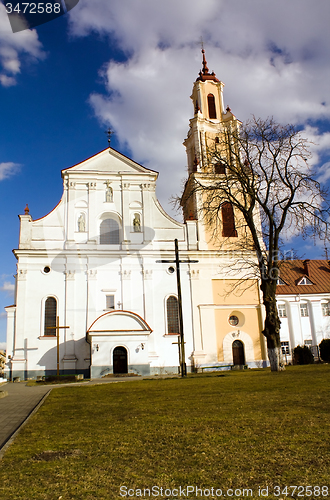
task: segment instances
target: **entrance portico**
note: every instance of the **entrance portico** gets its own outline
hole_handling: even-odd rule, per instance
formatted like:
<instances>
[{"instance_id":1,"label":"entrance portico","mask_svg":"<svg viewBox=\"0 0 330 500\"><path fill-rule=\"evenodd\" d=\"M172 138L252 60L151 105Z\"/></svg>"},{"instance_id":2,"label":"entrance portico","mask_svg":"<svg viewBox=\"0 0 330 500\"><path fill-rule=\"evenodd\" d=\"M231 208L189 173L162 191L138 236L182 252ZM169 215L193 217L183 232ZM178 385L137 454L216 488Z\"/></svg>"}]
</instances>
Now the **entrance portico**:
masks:
<instances>
[{"instance_id":1,"label":"entrance portico","mask_svg":"<svg viewBox=\"0 0 330 500\"><path fill-rule=\"evenodd\" d=\"M91 378L97 378L105 375L109 373L135 373L141 375L146 375L150 374L150 366L148 356L148 339L152 331L148 324L138 315L130 311L115 310L106 313L97 318L90 327L87 332L87 340L91 346Z\"/></svg>"}]
</instances>

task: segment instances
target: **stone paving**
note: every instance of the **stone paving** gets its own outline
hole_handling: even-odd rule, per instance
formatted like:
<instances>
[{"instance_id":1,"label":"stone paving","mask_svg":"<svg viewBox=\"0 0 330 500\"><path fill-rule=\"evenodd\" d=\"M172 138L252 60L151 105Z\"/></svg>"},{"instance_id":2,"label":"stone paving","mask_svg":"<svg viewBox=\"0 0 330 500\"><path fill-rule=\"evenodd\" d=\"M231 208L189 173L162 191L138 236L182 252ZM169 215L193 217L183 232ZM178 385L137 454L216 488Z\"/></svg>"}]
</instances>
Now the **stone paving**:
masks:
<instances>
[{"instance_id":1,"label":"stone paving","mask_svg":"<svg viewBox=\"0 0 330 500\"><path fill-rule=\"evenodd\" d=\"M50 390L49 386L26 387L26 385L23 381L22 383L7 383L0 386L0 390L8 392L8 396L0 399L0 450L16 430L24 421L43 398Z\"/></svg>"}]
</instances>

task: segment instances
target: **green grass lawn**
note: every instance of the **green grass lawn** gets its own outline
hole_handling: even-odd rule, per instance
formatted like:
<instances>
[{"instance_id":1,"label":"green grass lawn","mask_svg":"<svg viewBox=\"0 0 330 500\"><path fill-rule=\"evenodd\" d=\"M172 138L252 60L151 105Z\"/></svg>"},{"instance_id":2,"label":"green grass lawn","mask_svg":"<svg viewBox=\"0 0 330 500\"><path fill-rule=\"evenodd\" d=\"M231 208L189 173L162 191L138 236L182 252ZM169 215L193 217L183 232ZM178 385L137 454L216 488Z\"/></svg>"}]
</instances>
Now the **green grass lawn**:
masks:
<instances>
[{"instance_id":1,"label":"green grass lawn","mask_svg":"<svg viewBox=\"0 0 330 500\"><path fill-rule=\"evenodd\" d=\"M201 375L180 379L144 380L93 386L69 387L53 390L42 407L23 429L0 463L0 498L6 500L92 500L115 500L121 498L212 498L191 493L179 496L166 491L190 485L205 489L215 489L213 498L217 498L215 490L221 488L223 497L227 489L242 490L228 493L227 498L251 498L251 492L242 491L251 488L254 498L330 498L326 490L312 490L301 488L291 496L292 488L282 494L275 486L328 486L330 491L329 472L330 468L329 423L330 365L290 367L283 373L272 373L268 370L250 370L242 372L226 372L211 376ZM159 488L143 496L143 491L134 492L134 496L120 496L120 486L122 495L130 489ZM268 487L268 496L259 496L258 489Z\"/></svg>"}]
</instances>

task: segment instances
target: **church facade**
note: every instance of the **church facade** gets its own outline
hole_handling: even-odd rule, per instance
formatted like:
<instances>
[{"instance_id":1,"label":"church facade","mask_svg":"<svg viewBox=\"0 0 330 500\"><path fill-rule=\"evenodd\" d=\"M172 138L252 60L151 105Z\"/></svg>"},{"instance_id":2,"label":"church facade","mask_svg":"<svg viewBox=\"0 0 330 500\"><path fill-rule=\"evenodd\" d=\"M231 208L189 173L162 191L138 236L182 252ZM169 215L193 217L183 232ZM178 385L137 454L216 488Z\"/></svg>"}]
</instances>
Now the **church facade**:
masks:
<instances>
[{"instance_id":1,"label":"church facade","mask_svg":"<svg viewBox=\"0 0 330 500\"><path fill-rule=\"evenodd\" d=\"M257 280L246 284L239 294L232 284L245 276L239 271L229 277L223 269L236 261L235 245L241 238L240 228L235 228L235 214L225 201L222 212L224 245L219 251L203 221L198 198L187 196L187 187L182 199L184 223L178 222L165 213L157 200L155 192L158 173L142 166L113 149L109 148L78 164L62 171L63 197L53 211L41 219L33 220L27 207L24 215L20 215L20 232L18 249L13 250L17 259L16 304L7 308L7 355L6 372L8 377L33 378L47 374L82 373L93 378L112 373L162 374L178 372L179 357L178 352L179 327L176 270L174 261L174 239L178 240L180 259L187 262L181 264L182 310L187 368L240 365L256 367L266 365L266 350L262 333L262 310ZM208 69L203 52L203 68L194 84L192 96L194 111L185 145L187 151L189 182L200 175L205 176L210 172L207 153L207 142L215 140L228 124L235 127L239 123L229 109L223 106L223 84ZM212 175L224 175L222 171L212 170Z\"/></svg>"}]
</instances>

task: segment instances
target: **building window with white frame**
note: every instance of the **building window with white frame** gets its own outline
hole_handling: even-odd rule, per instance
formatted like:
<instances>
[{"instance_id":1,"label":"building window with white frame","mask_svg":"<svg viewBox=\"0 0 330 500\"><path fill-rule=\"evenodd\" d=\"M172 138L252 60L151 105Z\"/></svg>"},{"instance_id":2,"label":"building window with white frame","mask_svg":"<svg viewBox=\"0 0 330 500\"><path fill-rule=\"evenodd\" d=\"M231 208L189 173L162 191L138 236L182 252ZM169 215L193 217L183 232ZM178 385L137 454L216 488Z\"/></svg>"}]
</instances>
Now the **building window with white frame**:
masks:
<instances>
[{"instance_id":1,"label":"building window with white frame","mask_svg":"<svg viewBox=\"0 0 330 500\"><path fill-rule=\"evenodd\" d=\"M278 313L279 317L284 318L288 317L287 316L286 305L284 304L278 304Z\"/></svg>"},{"instance_id":2,"label":"building window with white frame","mask_svg":"<svg viewBox=\"0 0 330 500\"><path fill-rule=\"evenodd\" d=\"M53 297L48 297L45 302L44 317L44 336L56 336L56 327L57 307L57 302L55 298Z\"/></svg>"},{"instance_id":3,"label":"building window with white frame","mask_svg":"<svg viewBox=\"0 0 330 500\"><path fill-rule=\"evenodd\" d=\"M306 303L300 303L300 313L301 317L308 317L309 315L308 308L308 304Z\"/></svg>"},{"instance_id":4,"label":"building window with white frame","mask_svg":"<svg viewBox=\"0 0 330 500\"><path fill-rule=\"evenodd\" d=\"M321 303L322 311L322 315L325 316L330 316L330 312L329 303L327 302L323 302L325 303Z\"/></svg>"},{"instance_id":5,"label":"building window with white frame","mask_svg":"<svg viewBox=\"0 0 330 500\"><path fill-rule=\"evenodd\" d=\"M101 222L100 227L100 244L119 244L120 242L120 232L119 225L117 221L113 219L106 219Z\"/></svg>"},{"instance_id":6,"label":"building window with white frame","mask_svg":"<svg viewBox=\"0 0 330 500\"><path fill-rule=\"evenodd\" d=\"M113 295L106 295L106 310L114 310L115 308L115 295L111 294Z\"/></svg>"},{"instance_id":7,"label":"building window with white frame","mask_svg":"<svg viewBox=\"0 0 330 500\"><path fill-rule=\"evenodd\" d=\"M174 296L169 296L166 302L167 322L167 333L170 334L179 334L179 318L178 303L178 299Z\"/></svg>"},{"instance_id":8,"label":"building window with white frame","mask_svg":"<svg viewBox=\"0 0 330 500\"><path fill-rule=\"evenodd\" d=\"M281 341L281 347L283 356L284 355L290 355L289 341L283 341L282 343Z\"/></svg>"}]
</instances>

